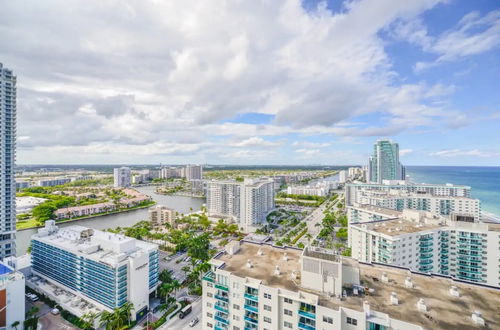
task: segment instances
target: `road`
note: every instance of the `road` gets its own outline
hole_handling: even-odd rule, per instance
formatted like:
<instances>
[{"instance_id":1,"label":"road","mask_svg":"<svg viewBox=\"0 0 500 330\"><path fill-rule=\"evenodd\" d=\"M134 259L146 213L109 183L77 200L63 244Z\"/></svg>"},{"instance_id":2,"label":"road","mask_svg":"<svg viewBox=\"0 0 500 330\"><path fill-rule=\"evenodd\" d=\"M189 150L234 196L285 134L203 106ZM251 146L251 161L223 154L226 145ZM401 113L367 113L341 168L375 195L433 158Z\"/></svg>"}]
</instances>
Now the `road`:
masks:
<instances>
[{"instance_id":1,"label":"road","mask_svg":"<svg viewBox=\"0 0 500 330\"><path fill-rule=\"evenodd\" d=\"M308 232L314 240L321 230L321 226L316 226L317 223L321 224L324 217L324 212L328 203L329 202L325 202L316 209L305 219L306 221ZM303 235L297 243L301 242L305 245L309 244L306 235ZM340 193L332 207L335 206L342 197Z\"/></svg>"},{"instance_id":2,"label":"road","mask_svg":"<svg viewBox=\"0 0 500 330\"><path fill-rule=\"evenodd\" d=\"M201 320L202 322L202 300L201 298L196 301L192 303L192 312L185 317L186 318L181 319L176 315L157 330L187 330L191 329L200 330L202 329ZM198 317L199 321L194 327L189 327L189 322L196 317Z\"/></svg>"}]
</instances>

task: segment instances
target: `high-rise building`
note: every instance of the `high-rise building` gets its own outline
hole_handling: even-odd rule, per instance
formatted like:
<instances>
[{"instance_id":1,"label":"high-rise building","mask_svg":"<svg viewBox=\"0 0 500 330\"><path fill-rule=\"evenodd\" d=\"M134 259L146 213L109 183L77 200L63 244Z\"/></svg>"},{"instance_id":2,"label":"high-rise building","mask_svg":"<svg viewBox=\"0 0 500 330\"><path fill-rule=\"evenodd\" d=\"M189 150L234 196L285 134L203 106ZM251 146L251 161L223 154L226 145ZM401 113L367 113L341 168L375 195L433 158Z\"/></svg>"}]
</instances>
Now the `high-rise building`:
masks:
<instances>
[{"instance_id":1,"label":"high-rise building","mask_svg":"<svg viewBox=\"0 0 500 330\"><path fill-rule=\"evenodd\" d=\"M242 182L232 181L211 181L207 182L207 209L209 216L225 218L239 224L246 229L249 230L254 226L264 222L267 214L275 207L274 200L274 181L271 179L246 179Z\"/></svg>"},{"instance_id":2,"label":"high-rise building","mask_svg":"<svg viewBox=\"0 0 500 330\"><path fill-rule=\"evenodd\" d=\"M464 221L446 220L429 216L427 212L417 211L407 209L401 212L368 206L356 208L372 214L378 218L367 222L354 222L351 217L349 225L349 243L353 258L363 262L376 262L389 264L427 273L436 273L452 277L457 279L481 283L494 286L500 286L499 270L500 266L500 224L486 223L473 223Z\"/></svg>"},{"instance_id":3,"label":"high-rise building","mask_svg":"<svg viewBox=\"0 0 500 330\"><path fill-rule=\"evenodd\" d=\"M369 182L381 183L385 180L405 180L405 170L399 160L399 145L389 140L382 139L377 141L374 145L373 155L369 158Z\"/></svg>"},{"instance_id":4,"label":"high-rise building","mask_svg":"<svg viewBox=\"0 0 500 330\"><path fill-rule=\"evenodd\" d=\"M131 184L131 169L128 167L121 167L119 168L115 168L114 171L114 186L117 187L129 187Z\"/></svg>"},{"instance_id":5,"label":"high-rise building","mask_svg":"<svg viewBox=\"0 0 500 330\"><path fill-rule=\"evenodd\" d=\"M154 226L160 226L168 223L172 226L174 226L175 216L176 211L163 205L156 205L148 209L150 223Z\"/></svg>"},{"instance_id":6,"label":"high-rise building","mask_svg":"<svg viewBox=\"0 0 500 330\"><path fill-rule=\"evenodd\" d=\"M184 176L188 181L195 180L201 180L203 177L202 171L203 173L202 166L200 165L193 165L189 164L191 165L186 165L184 169Z\"/></svg>"},{"instance_id":7,"label":"high-rise building","mask_svg":"<svg viewBox=\"0 0 500 330\"><path fill-rule=\"evenodd\" d=\"M491 327L498 325L498 305L500 301L499 288L475 284L440 276L433 276L412 271L406 268L380 264L361 263L349 258L342 257L331 251L308 247L303 250L287 247L279 247L261 243L244 241L230 243L210 261L212 269L203 277L202 328L219 330L246 329L354 330L381 330L466 329L479 327L485 324Z\"/></svg>"},{"instance_id":8,"label":"high-rise building","mask_svg":"<svg viewBox=\"0 0 500 330\"><path fill-rule=\"evenodd\" d=\"M55 286L69 292L100 310L110 311L130 301L134 307L132 318L145 314L149 308L149 296L158 287L158 246L153 244L120 235L75 225L59 229L53 220L45 222L45 226L32 236L32 273L48 281L52 285L36 288L43 291L45 287L51 290ZM57 302L65 309L73 310L71 304L76 298L69 299L64 295L54 295L62 300ZM50 292L41 292L51 297L55 296Z\"/></svg>"},{"instance_id":9,"label":"high-rise building","mask_svg":"<svg viewBox=\"0 0 500 330\"><path fill-rule=\"evenodd\" d=\"M15 255L15 236L16 229L15 196L16 191L14 171L16 143L16 79L11 70L3 67L2 63L0 63L0 259L8 256Z\"/></svg>"}]
</instances>

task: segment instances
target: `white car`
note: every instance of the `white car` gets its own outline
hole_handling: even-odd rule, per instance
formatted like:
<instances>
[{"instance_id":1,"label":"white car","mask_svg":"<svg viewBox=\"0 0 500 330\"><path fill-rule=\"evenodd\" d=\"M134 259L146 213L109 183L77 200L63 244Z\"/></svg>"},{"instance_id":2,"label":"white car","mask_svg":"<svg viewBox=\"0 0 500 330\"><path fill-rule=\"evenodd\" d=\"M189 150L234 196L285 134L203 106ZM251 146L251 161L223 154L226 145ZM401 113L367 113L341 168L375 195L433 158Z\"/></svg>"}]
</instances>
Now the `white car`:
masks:
<instances>
[{"instance_id":1,"label":"white car","mask_svg":"<svg viewBox=\"0 0 500 330\"><path fill-rule=\"evenodd\" d=\"M198 317L197 317L193 319L192 319L190 323L189 324L190 327L194 327L199 321Z\"/></svg>"},{"instance_id":2,"label":"white car","mask_svg":"<svg viewBox=\"0 0 500 330\"><path fill-rule=\"evenodd\" d=\"M58 315L60 312L58 308L53 308L51 311L52 314L54 315Z\"/></svg>"}]
</instances>

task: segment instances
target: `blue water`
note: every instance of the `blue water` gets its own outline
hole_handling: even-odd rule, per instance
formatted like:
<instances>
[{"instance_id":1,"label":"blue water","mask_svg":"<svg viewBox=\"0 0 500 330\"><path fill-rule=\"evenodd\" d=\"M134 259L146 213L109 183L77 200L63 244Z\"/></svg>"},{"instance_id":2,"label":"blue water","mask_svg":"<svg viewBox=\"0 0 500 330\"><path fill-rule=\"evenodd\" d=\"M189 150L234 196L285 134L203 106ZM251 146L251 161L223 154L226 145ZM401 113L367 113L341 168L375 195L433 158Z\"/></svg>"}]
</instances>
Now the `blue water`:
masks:
<instances>
[{"instance_id":1,"label":"blue water","mask_svg":"<svg viewBox=\"0 0 500 330\"><path fill-rule=\"evenodd\" d=\"M495 215L499 218L500 214L500 167L472 167L450 166L407 166L406 171L407 175L410 175L412 181L422 183L450 183L470 186L472 197L480 199L481 201L482 210Z\"/></svg>"}]
</instances>

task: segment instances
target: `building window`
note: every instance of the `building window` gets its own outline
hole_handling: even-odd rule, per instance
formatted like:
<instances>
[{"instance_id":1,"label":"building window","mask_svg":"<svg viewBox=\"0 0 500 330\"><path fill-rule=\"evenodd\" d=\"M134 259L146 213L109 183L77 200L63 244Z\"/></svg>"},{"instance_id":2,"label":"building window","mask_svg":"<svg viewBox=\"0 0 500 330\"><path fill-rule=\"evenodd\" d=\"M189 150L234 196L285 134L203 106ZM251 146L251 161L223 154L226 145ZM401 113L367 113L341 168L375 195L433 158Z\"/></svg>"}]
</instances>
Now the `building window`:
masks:
<instances>
[{"instance_id":1,"label":"building window","mask_svg":"<svg viewBox=\"0 0 500 330\"><path fill-rule=\"evenodd\" d=\"M271 294L265 293L264 294L264 298L269 299L271 299Z\"/></svg>"},{"instance_id":2,"label":"building window","mask_svg":"<svg viewBox=\"0 0 500 330\"><path fill-rule=\"evenodd\" d=\"M233 304L233 309L238 310L240 309L240 306L236 304Z\"/></svg>"},{"instance_id":3,"label":"building window","mask_svg":"<svg viewBox=\"0 0 500 330\"><path fill-rule=\"evenodd\" d=\"M284 298L284 302L287 303L292 304L293 302L293 300L289 298Z\"/></svg>"},{"instance_id":4,"label":"building window","mask_svg":"<svg viewBox=\"0 0 500 330\"><path fill-rule=\"evenodd\" d=\"M349 317L347 317L347 324L356 325L357 325L357 320Z\"/></svg>"},{"instance_id":5,"label":"building window","mask_svg":"<svg viewBox=\"0 0 500 330\"><path fill-rule=\"evenodd\" d=\"M265 317L263 318L264 322L269 323L271 323L271 318L267 317Z\"/></svg>"},{"instance_id":6,"label":"building window","mask_svg":"<svg viewBox=\"0 0 500 330\"><path fill-rule=\"evenodd\" d=\"M267 311L271 311L271 306L267 305L264 305L264 310Z\"/></svg>"},{"instance_id":7,"label":"building window","mask_svg":"<svg viewBox=\"0 0 500 330\"><path fill-rule=\"evenodd\" d=\"M331 324L333 324L333 319L331 317L323 316L323 322Z\"/></svg>"},{"instance_id":8,"label":"building window","mask_svg":"<svg viewBox=\"0 0 500 330\"><path fill-rule=\"evenodd\" d=\"M240 328L236 326L233 326L233 330L240 330Z\"/></svg>"},{"instance_id":9,"label":"building window","mask_svg":"<svg viewBox=\"0 0 500 330\"><path fill-rule=\"evenodd\" d=\"M233 315L233 320L238 321L240 320L239 316L235 315Z\"/></svg>"},{"instance_id":10,"label":"building window","mask_svg":"<svg viewBox=\"0 0 500 330\"><path fill-rule=\"evenodd\" d=\"M212 307L212 303L208 302L207 301L207 305L206 303L207 307Z\"/></svg>"},{"instance_id":11,"label":"building window","mask_svg":"<svg viewBox=\"0 0 500 330\"><path fill-rule=\"evenodd\" d=\"M212 328L213 328L213 325L211 323L207 323L207 327Z\"/></svg>"},{"instance_id":12,"label":"building window","mask_svg":"<svg viewBox=\"0 0 500 330\"><path fill-rule=\"evenodd\" d=\"M285 309L284 310L284 314L289 316L293 316L291 315L293 314L291 310Z\"/></svg>"},{"instance_id":13,"label":"building window","mask_svg":"<svg viewBox=\"0 0 500 330\"><path fill-rule=\"evenodd\" d=\"M207 317L212 318L213 316L211 313L207 312Z\"/></svg>"},{"instance_id":14,"label":"building window","mask_svg":"<svg viewBox=\"0 0 500 330\"><path fill-rule=\"evenodd\" d=\"M207 282L207 287L213 287L213 284L209 282Z\"/></svg>"},{"instance_id":15,"label":"building window","mask_svg":"<svg viewBox=\"0 0 500 330\"><path fill-rule=\"evenodd\" d=\"M207 293L207 297L213 297L212 293L208 292Z\"/></svg>"},{"instance_id":16,"label":"building window","mask_svg":"<svg viewBox=\"0 0 500 330\"><path fill-rule=\"evenodd\" d=\"M235 282L233 282L233 287L234 289L238 289L239 287L239 283Z\"/></svg>"},{"instance_id":17,"label":"building window","mask_svg":"<svg viewBox=\"0 0 500 330\"><path fill-rule=\"evenodd\" d=\"M286 328L291 328L289 329L293 328L293 327L292 323L285 321L284 324L285 329Z\"/></svg>"}]
</instances>

